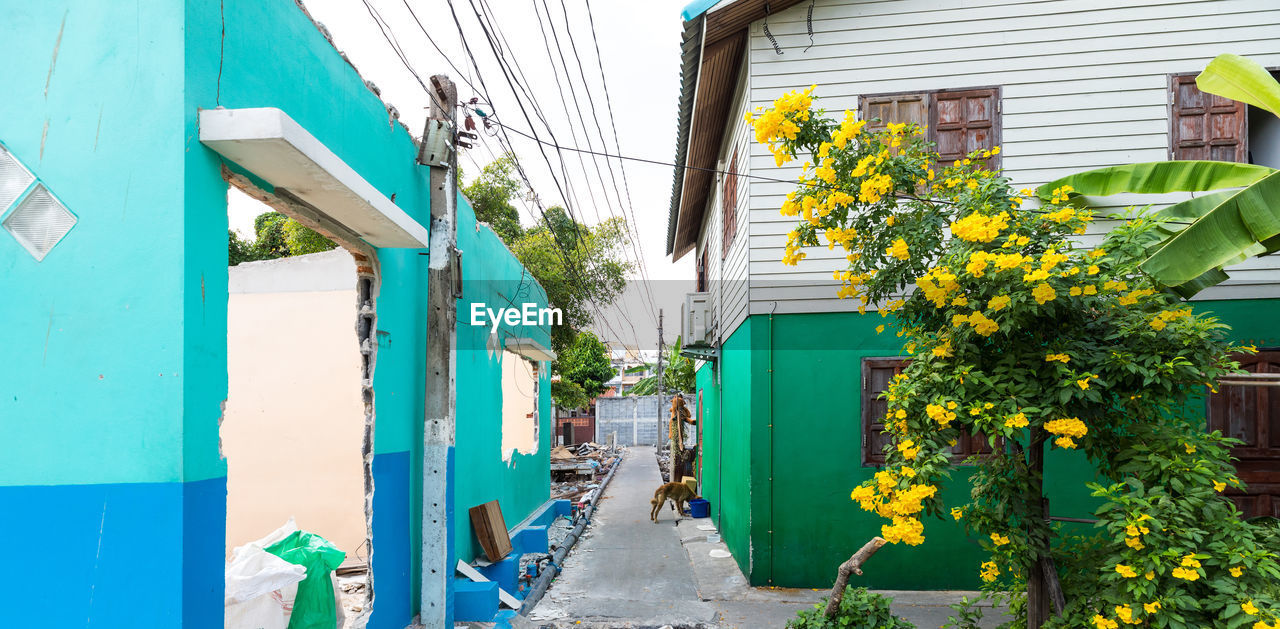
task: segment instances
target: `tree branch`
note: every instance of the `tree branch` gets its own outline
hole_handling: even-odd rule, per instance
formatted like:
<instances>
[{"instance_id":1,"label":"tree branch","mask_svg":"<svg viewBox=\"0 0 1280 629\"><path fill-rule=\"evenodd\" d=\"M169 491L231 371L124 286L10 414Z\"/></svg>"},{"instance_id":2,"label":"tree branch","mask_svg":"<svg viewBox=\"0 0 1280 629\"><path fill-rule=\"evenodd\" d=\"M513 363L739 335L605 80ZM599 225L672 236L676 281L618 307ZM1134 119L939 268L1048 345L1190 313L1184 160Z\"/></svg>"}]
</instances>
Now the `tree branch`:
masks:
<instances>
[{"instance_id":1,"label":"tree branch","mask_svg":"<svg viewBox=\"0 0 1280 629\"><path fill-rule=\"evenodd\" d=\"M826 617L833 618L841 603L850 574L862 575L861 565L887 543L883 538L875 536L847 560L839 566L836 580L831 592L825 612Z\"/></svg>"}]
</instances>

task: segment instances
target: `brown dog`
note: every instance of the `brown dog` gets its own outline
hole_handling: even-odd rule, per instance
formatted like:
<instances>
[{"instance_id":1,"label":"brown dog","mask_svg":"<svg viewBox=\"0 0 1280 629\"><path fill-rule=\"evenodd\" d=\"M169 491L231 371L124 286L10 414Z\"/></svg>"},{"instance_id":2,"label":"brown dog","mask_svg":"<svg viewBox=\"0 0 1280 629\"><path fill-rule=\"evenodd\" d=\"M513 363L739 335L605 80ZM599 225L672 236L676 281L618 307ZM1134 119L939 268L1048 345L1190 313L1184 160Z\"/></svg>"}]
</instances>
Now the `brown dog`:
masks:
<instances>
[{"instance_id":1,"label":"brown dog","mask_svg":"<svg viewBox=\"0 0 1280 629\"><path fill-rule=\"evenodd\" d=\"M672 503L677 515L676 520L680 519L687 501L697 497L693 491L686 484L678 482L670 482L663 485L655 492L654 497L650 502L653 506L651 512L651 520L655 523L662 507L669 499Z\"/></svg>"}]
</instances>

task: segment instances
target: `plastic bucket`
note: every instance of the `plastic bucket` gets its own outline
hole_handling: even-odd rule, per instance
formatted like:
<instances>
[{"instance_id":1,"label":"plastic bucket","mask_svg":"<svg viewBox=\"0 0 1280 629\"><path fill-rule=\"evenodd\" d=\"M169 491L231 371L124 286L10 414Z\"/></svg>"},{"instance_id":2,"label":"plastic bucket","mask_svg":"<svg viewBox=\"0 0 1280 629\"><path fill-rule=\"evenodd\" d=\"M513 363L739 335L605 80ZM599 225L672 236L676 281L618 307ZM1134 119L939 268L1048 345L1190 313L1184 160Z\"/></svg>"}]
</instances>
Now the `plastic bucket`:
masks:
<instances>
[{"instance_id":1,"label":"plastic bucket","mask_svg":"<svg viewBox=\"0 0 1280 629\"><path fill-rule=\"evenodd\" d=\"M707 500L700 498L696 498L689 501L690 516L693 518L705 518L709 517L709 503Z\"/></svg>"}]
</instances>

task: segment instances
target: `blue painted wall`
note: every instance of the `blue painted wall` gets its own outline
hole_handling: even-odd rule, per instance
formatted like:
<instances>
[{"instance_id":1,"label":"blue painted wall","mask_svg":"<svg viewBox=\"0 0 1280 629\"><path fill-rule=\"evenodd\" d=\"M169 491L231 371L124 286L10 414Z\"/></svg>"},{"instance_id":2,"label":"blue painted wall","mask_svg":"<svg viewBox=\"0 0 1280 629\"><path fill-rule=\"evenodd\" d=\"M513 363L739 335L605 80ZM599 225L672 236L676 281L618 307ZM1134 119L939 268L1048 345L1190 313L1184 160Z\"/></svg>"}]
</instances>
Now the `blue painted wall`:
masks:
<instances>
[{"instance_id":1,"label":"blue painted wall","mask_svg":"<svg viewBox=\"0 0 1280 629\"><path fill-rule=\"evenodd\" d=\"M39 552L27 570L0 579L0 585L25 604L11 610L6 623L17 626L221 627L226 462L217 449L220 406L226 395L227 213L222 160L198 142L199 109L275 106L283 110L417 221L429 223L428 171L414 162L415 142L291 0L140 0L128 3L52 0L2 8L0 139L80 220L63 241L39 264L6 233L0 233L0 327L6 330L0 384L0 512L24 516L0 518L0 535ZM375 393L373 564L376 598L370 627L404 627L417 611L421 496L420 478L426 334L426 258L414 250L380 250ZM529 484L546 494L545 452L502 474L512 496ZM499 436L460 427L457 460L488 462ZM472 257L475 273L510 273L514 257ZM492 374L482 368L459 380L461 389ZM514 514L524 509L522 498L505 496ZM476 252L492 246L477 236ZM136 604L144 589L148 604Z\"/></svg>"}]
</instances>

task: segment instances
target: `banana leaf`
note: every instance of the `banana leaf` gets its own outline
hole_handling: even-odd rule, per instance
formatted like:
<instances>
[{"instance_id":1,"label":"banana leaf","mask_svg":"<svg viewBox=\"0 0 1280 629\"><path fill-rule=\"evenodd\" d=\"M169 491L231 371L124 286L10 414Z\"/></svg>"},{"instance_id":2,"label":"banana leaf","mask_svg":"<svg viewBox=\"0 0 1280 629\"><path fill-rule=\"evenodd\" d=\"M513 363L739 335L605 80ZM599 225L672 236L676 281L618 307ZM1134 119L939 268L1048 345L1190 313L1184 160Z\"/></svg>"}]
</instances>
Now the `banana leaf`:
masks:
<instances>
[{"instance_id":1,"label":"banana leaf","mask_svg":"<svg viewBox=\"0 0 1280 629\"><path fill-rule=\"evenodd\" d=\"M1181 231L1230 197L1235 194L1236 190L1228 190L1216 192L1186 200L1169 206L1152 214L1153 217L1162 217L1170 221L1161 224L1154 230L1160 237L1161 243Z\"/></svg>"},{"instance_id":2,"label":"banana leaf","mask_svg":"<svg viewBox=\"0 0 1280 629\"><path fill-rule=\"evenodd\" d=\"M1238 101L1264 109L1280 117L1280 84L1271 74L1255 61L1233 54L1224 54L1214 58L1196 79L1197 86L1201 91Z\"/></svg>"},{"instance_id":3,"label":"banana leaf","mask_svg":"<svg viewBox=\"0 0 1280 629\"><path fill-rule=\"evenodd\" d=\"M1265 255L1280 248L1280 190L1280 170L1253 185L1233 193L1203 214L1201 218L1175 235L1141 265L1142 270L1185 297L1190 297L1204 288L1226 279L1220 268L1257 255Z\"/></svg>"},{"instance_id":4,"label":"banana leaf","mask_svg":"<svg viewBox=\"0 0 1280 629\"><path fill-rule=\"evenodd\" d=\"M1149 162L1095 169L1067 176L1040 186L1036 191L1040 199L1051 199L1055 190L1067 184L1074 189L1072 195L1105 196L1123 193L1143 193L1196 192L1248 186L1272 174L1274 170L1265 166L1227 162L1178 160L1180 161Z\"/></svg>"}]
</instances>

